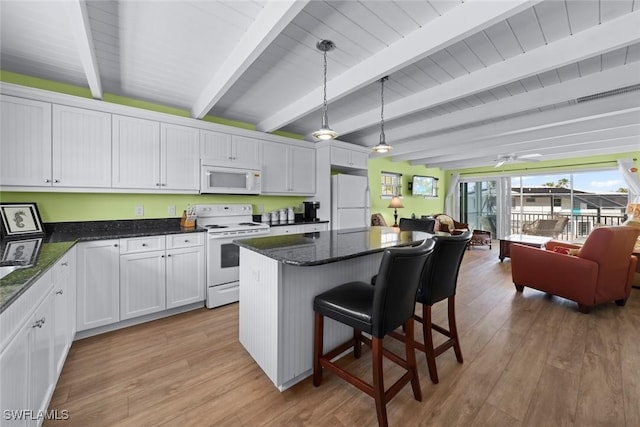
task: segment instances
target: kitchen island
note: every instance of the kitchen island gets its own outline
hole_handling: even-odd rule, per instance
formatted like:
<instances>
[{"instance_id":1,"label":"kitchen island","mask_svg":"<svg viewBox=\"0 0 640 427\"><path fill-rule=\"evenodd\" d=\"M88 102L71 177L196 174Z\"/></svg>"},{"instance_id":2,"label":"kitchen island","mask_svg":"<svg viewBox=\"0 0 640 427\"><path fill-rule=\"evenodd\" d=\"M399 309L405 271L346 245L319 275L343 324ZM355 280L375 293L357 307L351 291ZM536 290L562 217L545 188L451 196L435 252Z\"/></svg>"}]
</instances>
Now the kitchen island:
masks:
<instances>
[{"instance_id":1,"label":"kitchen island","mask_svg":"<svg viewBox=\"0 0 640 427\"><path fill-rule=\"evenodd\" d=\"M406 246L418 243L431 236L427 233L404 231L390 227L370 227L248 239L235 241L240 247L240 279L239 338L241 343L281 392L312 374L313 354L313 299L317 294L346 282L359 280L368 282L373 274L377 273L384 248L396 246ZM324 348L331 348L347 340L352 334L352 329L326 318L324 332Z\"/></svg>"}]
</instances>

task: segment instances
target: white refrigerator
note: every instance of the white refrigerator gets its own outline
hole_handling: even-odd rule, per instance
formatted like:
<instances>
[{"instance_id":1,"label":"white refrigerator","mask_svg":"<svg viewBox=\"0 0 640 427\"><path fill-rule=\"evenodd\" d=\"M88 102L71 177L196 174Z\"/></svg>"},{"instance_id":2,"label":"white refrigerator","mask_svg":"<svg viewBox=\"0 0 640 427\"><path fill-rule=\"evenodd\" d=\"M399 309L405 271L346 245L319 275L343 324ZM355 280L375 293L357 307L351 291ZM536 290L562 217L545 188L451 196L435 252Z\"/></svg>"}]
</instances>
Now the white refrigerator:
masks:
<instances>
[{"instance_id":1,"label":"white refrigerator","mask_svg":"<svg viewBox=\"0 0 640 427\"><path fill-rule=\"evenodd\" d=\"M367 177L343 174L332 175L331 188L331 196L332 200L331 211L331 229L341 229L367 227L370 225L370 201L368 181Z\"/></svg>"}]
</instances>

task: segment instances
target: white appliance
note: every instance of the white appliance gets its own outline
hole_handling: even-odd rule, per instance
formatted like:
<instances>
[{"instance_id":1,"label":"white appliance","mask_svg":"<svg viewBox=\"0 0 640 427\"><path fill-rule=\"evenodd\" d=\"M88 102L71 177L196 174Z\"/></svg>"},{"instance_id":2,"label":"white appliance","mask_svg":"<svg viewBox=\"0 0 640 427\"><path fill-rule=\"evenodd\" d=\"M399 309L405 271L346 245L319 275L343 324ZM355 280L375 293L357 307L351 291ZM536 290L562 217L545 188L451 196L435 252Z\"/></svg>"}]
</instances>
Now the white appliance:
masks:
<instances>
[{"instance_id":1,"label":"white appliance","mask_svg":"<svg viewBox=\"0 0 640 427\"><path fill-rule=\"evenodd\" d=\"M212 161L205 159L201 159L201 178L200 193L227 194L261 194L261 172L259 169L237 168L217 165Z\"/></svg>"},{"instance_id":2,"label":"white appliance","mask_svg":"<svg viewBox=\"0 0 640 427\"><path fill-rule=\"evenodd\" d=\"M206 304L207 308L213 308L238 301L239 297L239 247L233 243L234 240L269 234L270 228L267 224L252 222L252 206L248 204L204 204L196 205L197 225L208 229L207 248L207 283Z\"/></svg>"},{"instance_id":3,"label":"white appliance","mask_svg":"<svg viewBox=\"0 0 640 427\"><path fill-rule=\"evenodd\" d=\"M341 229L367 227L370 225L370 201L368 179L367 177L344 174L332 175L331 188L331 196L332 200L331 207L331 223L332 229Z\"/></svg>"}]
</instances>

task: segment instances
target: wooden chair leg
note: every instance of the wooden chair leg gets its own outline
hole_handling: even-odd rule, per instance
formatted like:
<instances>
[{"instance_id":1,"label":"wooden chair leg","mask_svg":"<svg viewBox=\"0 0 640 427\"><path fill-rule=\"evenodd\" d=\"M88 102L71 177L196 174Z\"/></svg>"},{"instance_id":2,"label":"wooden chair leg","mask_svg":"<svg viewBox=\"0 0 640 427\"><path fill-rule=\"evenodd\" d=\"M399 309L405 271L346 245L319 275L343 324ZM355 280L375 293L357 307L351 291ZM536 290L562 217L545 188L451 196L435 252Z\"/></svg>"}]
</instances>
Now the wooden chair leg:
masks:
<instances>
[{"instance_id":1,"label":"wooden chair leg","mask_svg":"<svg viewBox=\"0 0 640 427\"><path fill-rule=\"evenodd\" d=\"M455 315L455 296L448 297L448 317L449 325L450 337L453 341L453 345L457 361L460 363L463 363L463 359L461 349L459 342L457 329Z\"/></svg>"},{"instance_id":2,"label":"wooden chair leg","mask_svg":"<svg viewBox=\"0 0 640 427\"><path fill-rule=\"evenodd\" d=\"M354 328L354 332L353 336L354 342L354 349L353 347L354 356L356 359L360 358L361 354L362 340L362 334L360 330Z\"/></svg>"},{"instance_id":3,"label":"wooden chair leg","mask_svg":"<svg viewBox=\"0 0 640 427\"><path fill-rule=\"evenodd\" d=\"M378 423L380 427L387 427L388 425L386 410L386 405L383 375L383 349L382 345L383 339L373 336L371 344L372 350L373 389Z\"/></svg>"},{"instance_id":4,"label":"wooden chair leg","mask_svg":"<svg viewBox=\"0 0 640 427\"><path fill-rule=\"evenodd\" d=\"M412 317L404 324L406 332L405 348L406 354L406 358L411 374L411 384L415 400L422 401L421 389L420 387L415 354L414 329L414 321Z\"/></svg>"},{"instance_id":5,"label":"wooden chair leg","mask_svg":"<svg viewBox=\"0 0 640 427\"><path fill-rule=\"evenodd\" d=\"M423 309L422 324L423 322L423 337L425 350L425 354L431 381L435 384L439 383L435 361L435 355L433 343L432 332L431 310L431 306L424 304Z\"/></svg>"},{"instance_id":6,"label":"wooden chair leg","mask_svg":"<svg viewBox=\"0 0 640 427\"><path fill-rule=\"evenodd\" d=\"M322 367L320 362L323 352L323 321L324 317L318 313L315 313L314 338L314 346L313 369L313 383L316 387L320 385L322 381Z\"/></svg>"}]
</instances>

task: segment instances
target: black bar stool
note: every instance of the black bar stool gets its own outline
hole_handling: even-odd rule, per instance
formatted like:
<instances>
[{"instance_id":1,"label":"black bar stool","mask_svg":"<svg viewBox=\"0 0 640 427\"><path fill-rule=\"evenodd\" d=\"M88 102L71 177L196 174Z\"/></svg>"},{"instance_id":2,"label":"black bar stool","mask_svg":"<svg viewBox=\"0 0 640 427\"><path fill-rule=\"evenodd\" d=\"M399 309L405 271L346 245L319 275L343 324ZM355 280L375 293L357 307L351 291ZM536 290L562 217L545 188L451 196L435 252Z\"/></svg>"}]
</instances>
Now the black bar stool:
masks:
<instances>
[{"instance_id":1,"label":"black bar stool","mask_svg":"<svg viewBox=\"0 0 640 427\"><path fill-rule=\"evenodd\" d=\"M320 386L322 379L322 369L326 368L375 399L378 422L380 426L387 426L386 403L398 393L406 383L411 383L415 400L421 401L421 393L416 365L413 337L414 325L413 321L416 293L428 258L433 250L434 244L430 238L415 247L393 248L385 249L379 270L375 288L366 282L349 282L318 295L314 299L315 322L314 341L314 367L313 382L315 386ZM362 341L371 346L372 350L373 386L334 364L331 360L352 346L356 358L360 358ZM323 354L323 329L325 316L354 328L353 338L338 347ZM403 324L409 338L405 342L406 360L382 347L384 336ZM383 355L408 371L386 391L384 387L383 372ZM362 332L372 335L370 340Z\"/></svg>"},{"instance_id":2,"label":"black bar stool","mask_svg":"<svg viewBox=\"0 0 640 427\"><path fill-rule=\"evenodd\" d=\"M468 230L460 235L446 236L434 236L435 247L425 266L424 275L415 300L422 305L422 316L414 316L415 320L421 322L423 327L423 344L419 342L414 343L415 348L425 353L430 376L433 383L437 384L439 381L436 367L435 358L453 346L458 363L463 363L463 358L459 341L455 316L455 297L460 266L468 243L472 236L472 231ZM445 299L448 301L448 330L441 326L431 323L431 309L434 304ZM434 349L432 329L448 337L446 341ZM404 341L412 334L407 330L404 335L394 331L388 335Z\"/></svg>"}]
</instances>

